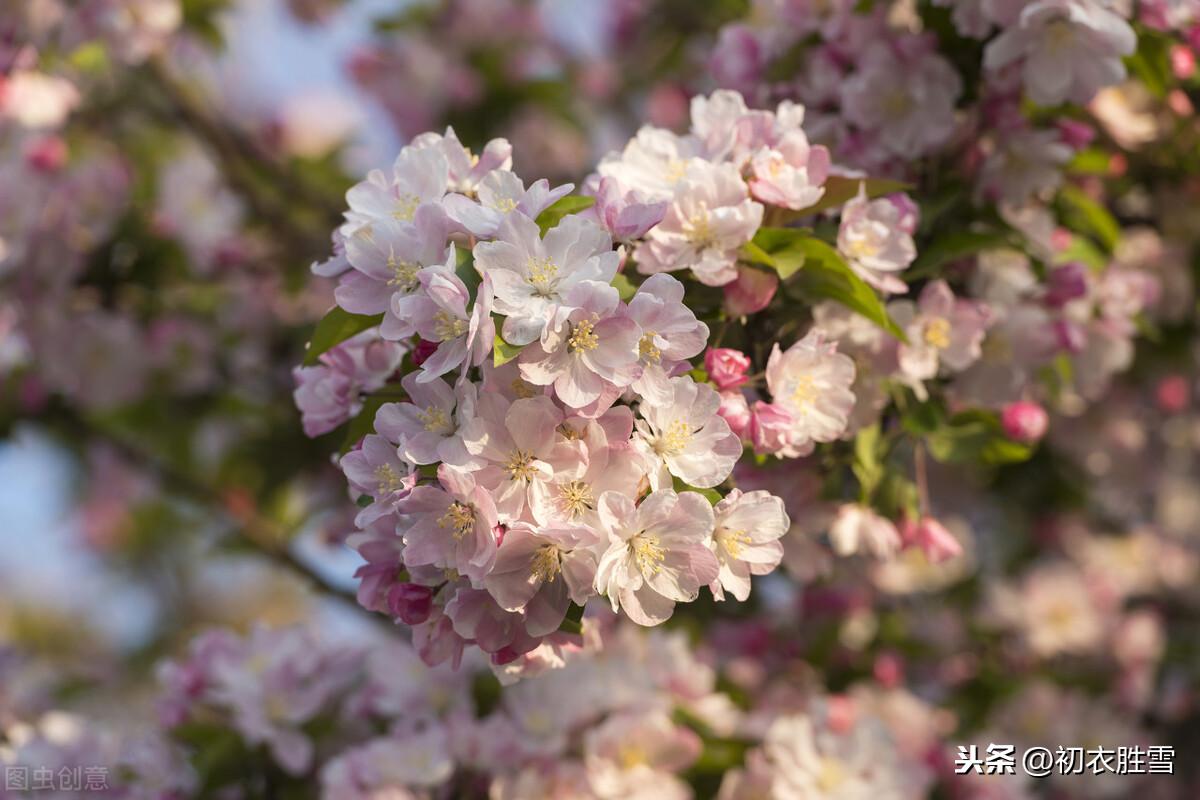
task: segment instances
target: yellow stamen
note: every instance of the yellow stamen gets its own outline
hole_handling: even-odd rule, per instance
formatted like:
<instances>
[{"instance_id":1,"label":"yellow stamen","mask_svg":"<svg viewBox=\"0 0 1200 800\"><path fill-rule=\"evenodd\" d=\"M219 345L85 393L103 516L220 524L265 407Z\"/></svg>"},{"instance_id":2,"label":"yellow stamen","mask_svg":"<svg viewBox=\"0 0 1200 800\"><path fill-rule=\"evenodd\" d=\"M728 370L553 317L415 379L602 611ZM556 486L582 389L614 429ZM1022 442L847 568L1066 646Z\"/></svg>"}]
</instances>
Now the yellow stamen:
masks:
<instances>
[{"instance_id":1,"label":"yellow stamen","mask_svg":"<svg viewBox=\"0 0 1200 800\"><path fill-rule=\"evenodd\" d=\"M561 571L561 549L555 544L546 544L539 547L534 553L531 565L531 575L544 582L552 583Z\"/></svg>"},{"instance_id":2,"label":"yellow stamen","mask_svg":"<svg viewBox=\"0 0 1200 800\"><path fill-rule=\"evenodd\" d=\"M654 344L654 340L657 335L655 331L650 330L645 332L639 342L639 354L642 359L649 363L659 363L662 355L661 350Z\"/></svg>"},{"instance_id":3,"label":"yellow stamen","mask_svg":"<svg viewBox=\"0 0 1200 800\"><path fill-rule=\"evenodd\" d=\"M817 391L814 379L811 375L804 374L797 377L790 395L793 403L799 406L811 405L815 400L817 396Z\"/></svg>"},{"instance_id":4,"label":"yellow stamen","mask_svg":"<svg viewBox=\"0 0 1200 800\"><path fill-rule=\"evenodd\" d=\"M583 351L595 350L598 346L598 336L593 332L597 319L594 314L591 319L581 320L573 326L571 335L568 341L570 351L576 353Z\"/></svg>"},{"instance_id":5,"label":"yellow stamen","mask_svg":"<svg viewBox=\"0 0 1200 800\"><path fill-rule=\"evenodd\" d=\"M679 455L685 448L690 440L692 431L688 423L682 420L675 420L657 438L654 443L654 450L658 455L667 456Z\"/></svg>"},{"instance_id":6,"label":"yellow stamen","mask_svg":"<svg viewBox=\"0 0 1200 800\"><path fill-rule=\"evenodd\" d=\"M475 512L473 507L455 501L448 508L444 515L438 519L437 523L439 527L451 529L453 537L457 540L464 538L475 525Z\"/></svg>"},{"instance_id":7,"label":"yellow stamen","mask_svg":"<svg viewBox=\"0 0 1200 800\"><path fill-rule=\"evenodd\" d=\"M551 297L555 294L558 278L558 266L547 256L541 259L530 258L527 264L528 276L525 281L533 287L537 296L544 297Z\"/></svg>"},{"instance_id":8,"label":"yellow stamen","mask_svg":"<svg viewBox=\"0 0 1200 800\"><path fill-rule=\"evenodd\" d=\"M396 199L396 205L392 212L392 216L399 221L409 222L413 220L416 210L420 204L420 198L414 195L403 195Z\"/></svg>"},{"instance_id":9,"label":"yellow stamen","mask_svg":"<svg viewBox=\"0 0 1200 800\"><path fill-rule=\"evenodd\" d=\"M494 209L502 213L508 213L516 209L517 205L517 202L511 198L500 198L494 202Z\"/></svg>"},{"instance_id":10,"label":"yellow stamen","mask_svg":"<svg viewBox=\"0 0 1200 800\"><path fill-rule=\"evenodd\" d=\"M509 480L531 480L536 472L532 464L534 457L528 452L518 449L511 452L508 461L503 468L509 475Z\"/></svg>"},{"instance_id":11,"label":"yellow stamen","mask_svg":"<svg viewBox=\"0 0 1200 800\"><path fill-rule=\"evenodd\" d=\"M440 310L434 314L434 327L435 333L441 341L451 340L463 336L468 332L469 326L467 321L451 315L448 311Z\"/></svg>"},{"instance_id":12,"label":"yellow stamen","mask_svg":"<svg viewBox=\"0 0 1200 800\"><path fill-rule=\"evenodd\" d=\"M629 540L628 547L640 572L653 575L661 571L661 565L665 559L665 550L661 545L658 536L642 533Z\"/></svg>"},{"instance_id":13,"label":"yellow stamen","mask_svg":"<svg viewBox=\"0 0 1200 800\"><path fill-rule=\"evenodd\" d=\"M434 406L429 406L425 410L417 412L417 416L426 431L432 432L445 430L448 426L448 416L444 410Z\"/></svg>"},{"instance_id":14,"label":"yellow stamen","mask_svg":"<svg viewBox=\"0 0 1200 800\"><path fill-rule=\"evenodd\" d=\"M562 508L570 517L575 518L581 515L586 511L595 508L595 497L592 488L585 482L578 480L573 480L559 487L559 497Z\"/></svg>"},{"instance_id":15,"label":"yellow stamen","mask_svg":"<svg viewBox=\"0 0 1200 800\"><path fill-rule=\"evenodd\" d=\"M926 344L940 350L949 347L951 327L949 321L943 318L933 318L925 323L923 334L923 338Z\"/></svg>"},{"instance_id":16,"label":"yellow stamen","mask_svg":"<svg viewBox=\"0 0 1200 800\"><path fill-rule=\"evenodd\" d=\"M751 544L751 540L748 534L743 530L737 530L725 528L720 528L715 532L714 537L731 559L738 559L744 547Z\"/></svg>"},{"instance_id":17,"label":"yellow stamen","mask_svg":"<svg viewBox=\"0 0 1200 800\"><path fill-rule=\"evenodd\" d=\"M403 482L403 478L391 464L382 464L375 469L375 476L379 482L379 489L385 493L389 493L394 492L402 488Z\"/></svg>"}]
</instances>

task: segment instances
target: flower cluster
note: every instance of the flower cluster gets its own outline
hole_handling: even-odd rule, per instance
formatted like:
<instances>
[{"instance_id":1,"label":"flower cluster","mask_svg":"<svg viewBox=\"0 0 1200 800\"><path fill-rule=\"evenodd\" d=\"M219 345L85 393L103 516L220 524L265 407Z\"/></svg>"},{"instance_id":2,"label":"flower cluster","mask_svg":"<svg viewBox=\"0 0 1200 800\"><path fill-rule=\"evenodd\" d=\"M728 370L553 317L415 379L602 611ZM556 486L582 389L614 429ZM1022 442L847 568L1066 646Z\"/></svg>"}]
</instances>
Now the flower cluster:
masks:
<instances>
[{"instance_id":1,"label":"flower cluster","mask_svg":"<svg viewBox=\"0 0 1200 800\"><path fill-rule=\"evenodd\" d=\"M420 137L402 151L390 172L375 171L346 194L351 209L334 237L338 256L315 269L338 277L338 310L379 324L321 354L321 365L297 370L297 398L309 434L323 433L360 411L364 393L403 398L372 407L372 431L340 460L354 495L365 499L354 544L368 562L360 571L362 604L414 625L423 657L459 659L464 643L474 642L500 662L512 660L558 630L570 609L599 594L640 624L655 625L669 618L676 603L694 601L702 588L746 598L751 574L768 573L780 560L778 539L789 526L780 500L764 492L710 492L727 480L744 448L720 412L719 392L688 374L710 331L685 303L685 285L658 270L624 295L615 283L625 253L612 242L646 236L634 253L645 253L682 205L703 208L706 178L678 189L672 212L637 186L603 181L595 211L542 216L573 187L524 182L511 170L508 143L495 139L476 158L449 131ZM787 397L795 447L840 434L837 424L805 409L831 389L806 364L771 367ZM725 247L734 248L752 236L761 218L761 206L745 197L748 227ZM769 135L805 147L796 110L789 129ZM772 127L772 115L753 115L740 105L741 126ZM838 405L853 403L846 388L854 372L842 364ZM730 185L748 191L736 167L724 166ZM767 160L780 155L765 146L754 151ZM710 105L741 101L727 92ZM697 158L697 174L713 165ZM707 246L689 251L705 260Z\"/></svg>"}]
</instances>

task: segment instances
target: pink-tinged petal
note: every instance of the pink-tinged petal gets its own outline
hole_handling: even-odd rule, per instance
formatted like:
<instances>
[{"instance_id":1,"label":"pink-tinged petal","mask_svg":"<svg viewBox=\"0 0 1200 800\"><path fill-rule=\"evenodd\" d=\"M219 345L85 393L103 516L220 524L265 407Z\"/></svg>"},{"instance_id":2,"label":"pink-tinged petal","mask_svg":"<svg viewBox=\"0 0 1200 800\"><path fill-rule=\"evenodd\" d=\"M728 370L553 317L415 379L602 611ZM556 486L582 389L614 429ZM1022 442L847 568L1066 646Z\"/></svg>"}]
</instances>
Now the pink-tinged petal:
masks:
<instances>
[{"instance_id":1,"label":"pink-tinged petal","mask_svg":"<svg viewBox=\"0 0 1200 800\"><path fill-rule=\"evenodd\" d=\"M644 586L637 590L622 589L619 595L621 608L630 619L637 624L645 626L655 626L661 624L669 619L673 613L676 602L660 594L648 586Z\"/></svg>"},{"instance_id":2,"label":"pink-tinged petal","mask_svg":"<svg viewBox=\"0 0 1200 800\"><path fill-rule=\"evenodd\" d=\"M360 272L353 271L346 274L335 290L335 300L338 306L353 314L374 315L383 313L388 310L392 292L385 283Z\"/></svg>"}]
</instances>

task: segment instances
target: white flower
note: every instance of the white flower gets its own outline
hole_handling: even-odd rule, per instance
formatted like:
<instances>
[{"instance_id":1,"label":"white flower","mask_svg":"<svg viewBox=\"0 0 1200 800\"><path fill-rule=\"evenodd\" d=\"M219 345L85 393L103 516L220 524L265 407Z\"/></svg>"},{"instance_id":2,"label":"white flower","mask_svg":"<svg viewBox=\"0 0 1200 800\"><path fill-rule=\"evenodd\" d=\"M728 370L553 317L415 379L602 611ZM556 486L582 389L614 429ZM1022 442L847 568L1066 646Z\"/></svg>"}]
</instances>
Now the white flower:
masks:
<instances>
[{"instance_id":1,"label":"white flower","mask_svg":"<svg viewBox=\"0 0 1200 800\"><path fill-rule=\"evenodd\" d=\"M598 164L598 175L615 179L623 190L641 192L649 201L670 200L674 195L676 186L684 176L688 163L692 158L704 155L702 145L693 137L680 137L667 130L645 126L629 142L622 153L610 153Z\"/></svg>"},{"instance_id":2,"label":"white flower","mask_svg":"<svg viewBox=\"0 0 1200 800\"><path fill-rule=\"evenodd\" d=\"M346 221L340 230L344 239L348 240L360 229L382 220L393 219L402 222L412 222L421 204L438 202L446 195L449 170L445 157L436 149L419 149L411 146L403 149L398 156L389 175L380 170L372 170L364 181L350 188L346 196L350 210L345 213Z\"/></svg>"},{"instance_id":3,"label":"white flower","mask_svg":"<svg viewBox=\"0 0 1200 800\"><path fill-rule=\"evenodd\" d=\"M506 316L503 328L504 339L512 345L526 345L539 337L546 323L560 306L569 290L583 281L610 282L616 273L619 257L613 250L610 237L602 228L578 215L567 216L542 238L535 222L522 214L516 213L508 216L498 229L496 241L477 244L474 251L476 268L491 279L495 296L495 311Z\"/></svg>"},{"instance_id":4,"label":"white flower","mask_svg":"<svg viewBox=\"0 0 1200 800\"><path fill-rule=\"evenodd\" d=\"M642 625L657 625L670 618L676 602L691 602L697 598L700 587L711 583L718 575L719 565L709 546L714 523L713 509L705 498L694 492L677 493L667 489L651 493L636 507L630 497L607 491L601 498L599 508L600 523L610 542L600 561L595 581L595 589L609 598L614 611L624 608L631 620Z\"/></svg>"},{"instance_id":5,"label":"white flower","mask_svg":"<svg viewBox=\"0 0 1200 800\"><path fill-rule=\"evenodd\" d=\"M546 179L539 180L526 189L520 178L513 172L505 170L497 170L484 177L477 189L478 202L461 194L453 194L445 197L444 206L448 215L471 234L483 237L492 237L507 217L514 213L520 213L534 220L538 215L557 200L571 192L574 184L565 184L551 190Z\"/></svg>"},{"instance_id":6,"label":"white flower","mask_svg":"<svg viewBox=\"0 0 1200 800\"><path fill-rule=\"evenodd\" d=\"M797 435L819 443L833 441L844 433L856 399L850 388L857 374L852 358L837 352L837 342L826 342L822 331L813 327L804 338L782 352L776 343L768 359L766 379L775 406L783 408L793 417Z\"/></svg>"},{"instance_id":7,"label":"white flower","mask_svg":"<svg viewBox=\"0 0 1200 800\"><path fill-rule=\"evenodd\" d=\"M889 558L895 554L901 545L901 538L895 525L890 521L880 516L867 506L847 503L840 507L829 531L830 540L834 550L839 556L846 556L862 553L883 559Z\"/></svg>"},{"instance_id":8,"label":"white flower","mask_svg":"<svg viewBox=\"0 0 1200 800\"><path fill-rule=\"evenodd\" d=\"M1136 48L1136 35L1127 22L1100 0L1038 0L1025 5L1015 25L1007 28L986 47L983 64L987 70L999 70L1020 59L1024 59L1023 73L1025 89L1031 99L1041 105L1052 106L1067 101L1083 104L1089 102L1099 89L1118 83L1125 78L1126 71L1122 58L1133 54Z\"/></svg>"},{"instance_id":9,"label":"white flower","mask_svg":"<svg viewBox=\"0 0 1200 800\"><path fill-rule=\"evenodd\" d=\"M901 205L888 198L868 200L864 186L860 186L859 194L844 206L837 241L838 250L846 259L851 269L870 285L886 293L906 293L907 285L893 274L907 269L916 256L916 248L911 233L904 219L905 212Z\"/></svg>"},{"instance_id":10,"label":"white flower","mask_svg":"<svg viewBox=\"0 0 1200 800\"><path fill-rule=\"evenodd\" d=\"M720 564L720 574L709 587L716 599L723 600L726 589L742 602L748 598L751 586L751 575L762 575L773 571L783 558L783 546L779 540L790 528L790 521L780 498L761 490L744 493L735 488L714 507L715 523L713 538L714 551Z\"/></svg>"},{"instance_id":11,"label":"white flower","mask_svg":"<svg viewBox=\"0 0 1200 800\"><path fill-rule=\"evenodd\" d=\"M641 333L638 349L642 373L632 384L632 388L644 398L656 403L670 403L672 391L668 379L691 358L699 354L704 348L709 333L707 325L697 320L694 313L684 303L685 290L683 284L669 275L660 274L652 276L643 283L628 304L626 315L640 325Z\"/></svg>"},{"instance_id":12,"label":"white flower","mask_svg":"<svg viewBox=\"0 0 1200 800\"><path fill-rule=\"evenodd\" d=\"M648 233L645 242L637 248L636 255L639 271L646 274L690 268L699 280L708 285L719 286L736 280L738 249L752 238L762 222L763 206L749 198L748 188L734 165L714 164L694 158L687 164L685 173L676 186L673 201L663 221Z\"/></svg>"},{"instance_id":13,"label":"white flower","mask_svg":"<svg viewBox=\"0 0 1200 800\"><path fill-rule=\"evenodd\" d=\"M741 441L718 413L720 406L720 395L709 386L695 383L690 377L684 376L670 380L671 396L669 401L664 403L643 402L639 407L635 445L646 460L651 486L656 489L671 486L671 474L692 486L705 489L716 486L728 476L742 452Z\"/></svg>"}]
</instances>

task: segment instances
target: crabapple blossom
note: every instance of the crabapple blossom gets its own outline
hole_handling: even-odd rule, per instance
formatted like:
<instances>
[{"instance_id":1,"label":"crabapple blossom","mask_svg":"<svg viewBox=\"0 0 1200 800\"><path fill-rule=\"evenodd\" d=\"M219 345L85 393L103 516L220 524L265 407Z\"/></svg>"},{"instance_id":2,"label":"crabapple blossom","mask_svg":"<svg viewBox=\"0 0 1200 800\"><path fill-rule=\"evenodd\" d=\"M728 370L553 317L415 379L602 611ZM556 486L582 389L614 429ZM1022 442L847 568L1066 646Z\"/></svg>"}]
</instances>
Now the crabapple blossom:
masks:
<instances>
[{"instance_id":1,"label":"crabapple blossom","mask_svg":"<svg viewBox=\"0 0 1200 800\"><path fill-rule=\"evenodd\" d=\"M962 546L956 537L943 525L936 518L925 516L914 522L908 519L904 520L900 531L902 539L907 546L917 547L923 552L930 563L935 564L957 557L963 553Z\"/></svg>"},{"instance_id":2,"label":"crabapple blossom","mask_svg":"<svg viewBox=\"0 0 1200 800\"><path fill-rule=\"evenodd\" d=\"M536 527L528 523L519 522L507 528L491 571L484 581L487 590L501 607L509 611L524 611L527 632L533 636L545 636L557 630L562 622L571 602L582 606L591 595L597 564L596 548L601 541L595 532L582 528Z\"/></svg>"},{"instance_id":3,"label":"crabapple blossom","mask_svg":"<svg viewBox=\"0 0 1200 800\"><path fill-rule=\"evenodd\" d=\"M364 528L373 520L394 512L396 503L403 499L416 484L416 475L412 473L410 464L400 458L397 448L382 436L371 434L364 438L359 448L346 454L339 463L352 487L363 494L370 495L374 502L359 513L355 523Z\"/></svg>"},{"instance_id":4,"label":"crabapple blossom","mask_svg":"<svg viewBox=\"0 0 1200 800\"><path fill-rule=\"evenodd\" d=\"M734 488L714 508L715 525L712 539L720 570L718 578L709 586L716 600L722 600L726 590L741 602L748 598L751 586L751 575L762 575L773 571L783 557L783 547L779 540L789 530L790 522L781 499L761 490L746 493Z\"/></svg>"},{"instance_id":5,"label":"crabapple blossom","mask_svg":"<svg viewBox=\"0 0 1200 800\"><path fill-rule=\"evenodd\" d=\"M521 378L538 386L552 385L557 396L568 408L581 409L600 401L609 403L643 374L641 359L653 354L654 338L645 347L642 329L634 319L622 313L618 291L611 286L587 280L574 286L544 325L539 342L526 348L519 357ZM681 347L687 349L685 333L681 340Z\"/></svg>"},{"instance_id":6,"label":"crabapple blossom","mask_svg":"<svg viewBox=\"0 0 1200 800\"><path fill-rule=\"evenodd\" d=\"M347 800L367 800L384 796L415 797L418 790L443 784L451 777L454 767L446 734L441 727L436 725L417 732L378 738L344 752L326 764L321 770L320 779L324 796L343 798Z\"/></svg>"},{"instance_id":7,"label":"crabapple blossom","mask_svg":"<svg viewBox=\"0 0 1200 800\"><path fill-rule=\"evenodd\" d=\"M779 285L778 275L773 271L762 270L739 262L737 269L737 277L731 282L723 286L724 296L723 307L731 317L743 317L763 310L769 305L774 297Z\"/></svg>"},{"instance_id":8,"label":"crabapple blossom","mask_svg":"<svg viewBox=\"0 0 1200 800\"><path fill-rule=\"evenodd\" d=\"M557 477L581 478L586 469L585 450L580 442L568 440L557 430L563 419L563 414L549 397L529 397L509 402L504 397L486 393L479 399L476 417L464 426L462 436L466 449L482 466L474 472L475 480L492 494L500 521L508 523L519 521L529 508L550 504L551 480Z\"/></svg>"},{"instance_id":9,"label":"crabapple blossom","mask_svg":"<svg viewBox=\"0 0 1200 800\"><path fill-rule=\"evenodd\" d=\"M444 134L426 132L414 138L411 143L411 149L439 154L446 162L448 190L470 196L477 193L482 181L493 172L510 170L512 165L512 146L505 138L492 139L486 143L482 152L477 155L461 143L453 127L447 127Z\"/></svg>"},{"instance_id":10,"label":"crabapple blossom","mask_svg":"<svg viewBox=\"0 0 1200 800\"><path fill-rule=\"evenodd\" d=\"M677 494L668 488L652 492L636 506L630 497L607 492L599 499L599 522L610 543L599 559L594 588L609 599L614 611L623 608L631 620L642 625L657 625L670 618L676 602L690 602L696 599L700 588L716 580L720 565L709 547L714 523L713 507L699 494L692 492Z\"/></svg>"},{"instance_id":11,"label":"crabapple blossom","mask_svg":"<svg viewBox=\"0 0 1200 800\"><path fill-rule=\"evenodd\" d=\"M405 546L403 555L405 564L411 567L430 566L453 570L479 581L488 573L496 557L497 541L495 530L498 524L497 505L490 492L478 484L473 476L443 465L438 470L438 485L417 485L395 508L406 518L400 529Z\"/></svg>"},{"instance_id":12,"label":"crabapple blossom","mask_svg":"<svg viewBox=\"0 0 1200 800\"><path fill-rule=\"evenodd\" d=\"M599 796L648 799L683 800L691 796L691 790L674 773L684 769L697 760L703 745L694 731L675 725L666 713L652 710L641 713L631 712L615 715L589 732L584 744L585 756L590 781Z\"/></svg>"},{"instance_id":13,"label":"crabapple blossom","mask_svg":"<svg viewBox=\"0 0 1200 800\"><path fill-rule=\"evenodd\" d=\"M390 312L393 293L410 294L419 287L418 273L422 268L445 263L448 226L444 211L436 204L424 204L417 209L411 222L403 222L393 218L381 218L359 228L344 241L345 258L352 270L343 276L335 292L338 305L351 313L369 315ZM406 321L392 316L385 319L383 335L391 339L404 338L412 333Z\"/></svg>"},{"instance_id":14,"label":"crabapple blossom","mask_svg":"<svg viewBox=\"0 0 1200 800\"><path fill-rule=\"evenodd\" d=\"M377 332L368 330L356 335L321 355L317 366L294 368L293 375L296 385L294 399L301 412L305 433L309 436L318 436L337 427L360 411L362 407L360 393L375 391L384 385L400 364L405 350L400 344L381 340Z\"/></svg>"},{"instance_id":15,"label":"crabapple blossom","mask_svg":"<svg viewBox=\"0 0 1200 800\"><path fill-rule=\"evenodd\" d=\"M799 129L789 131L771 148L764 148L755 153L750 163L753 176L749 183L751 194L759 201L784 208L801 209L814 205L824 194L823 185L829 173L830 159L828 150L822 146L810 146L806 135Z\"/></svg>"},{"instance_id":16,"label":"crabapple blossom","mask_svg":"<svg viewBox=\"0 0 1200 800\"><path fill-rule=\"evenodd\" d=\"M597 171L600 176L614 179L622 191L640 192L650 202L670 201L674 198L677 186L684 176L690 159L704 156L702 145L694 136L681 137L667 130L647 126L642 128L620 153L610 153L598 164Z\"/></svg>"},{"instance_id":17,"label":"crabapple blossom","mask_svg":"<svg viewBox=\"0 0 1200 800\"><path fill-rule=\"evenodd\" d=\"M346 221L340 230L347 243L360 230L382 220L391 219L410 224L414 222L417 210L424 204L440 202L448 190L449 166L444 155L436 149L410 147L402 149L388 175L381 170L372 170L364 181L347 190L346 199L350 209L345 215Z\"/></svg>"},{"instance_id":18,"label":"crabapple blossom","mask_svg":"<svg viewBox=\"0 0 1200 800\"><path fill-rule=\"evenodd\" d=\"M660 222L666 214L669 203L665 200L648 201L642 193L636 190L623 191L615 178L602 177L597 185L595 212L600 223L616 241L627 242L639 239Z\"/></svg>"},{"instance_id":19,"label":"crabapple blossom","mask_svg":"<svg viewBox=\"0 0 1200 800\"><path fill-rule=\"evenodd\" d=\"M742 451L741 443L718 412L721 403L719 394L707 385L695 383L689 376L671 378L669 400L661 405L645 402L640 405L635 446L647 465L647 476L653 489L670 487L672 475L692 486L706 489L721 483L729 474Z\"/></svg>"},{"instance_id":20,"label":"crabapple blossom","mask_svg":"<svg viewBox=\"0 0 1200 800\"><path fill-rule=\"evenodd\" d=\"M473 417L476 398L476 386L465 381L452 388L441 379L420 381L420 373L413 372L401 378L401 385L411 402L384 404L376 413L375 430L397 446L402 457L416 466L443 462L456 466L466 466L471 459L462 442L461 429L465 422Z\"/></svg>"},{"instance_id":21,"label":"crabapple blossom","mask_svg":"<svg viewBox=\"0 0 1200 800\"><path fill-rule=\"evenodd\" d=\"M1004 407L1001 414L1001 422L1007 435L1014 440L1027 443L1033 443L1039 441L1044 435L1048 426L1048 416L1046 412L1039 404L1028 401L1018 401L1009 404Z\"/></svg>"},{"instance_id":22,"label":"crabapple blossom","mask_svg":"<svg viewBox=\"0 0 1200 800\"><path fill-rule=\"evenodd\" d=\"M1127 73L1122 58L1132 55L1136 47L1136 35L1128 23L1102 0L1036 0L1023 7L1017 20L987 45L984 57L984 68L995 71L1022 60L1025 91L1034 102L1048 106L1068 101L1082 104L1090 101L1099 89L1122 81Z\"/></svg>"},{"instance_id":23,"label":"crabapple blossom","mask_svg":"<svg viewBox=\"0 0 1200 800\"><path fill-rule=\"evenodd\" d=\"M837 351L837 342L826 342L823 332L815 328L784 352L775 343L767 363L766 379L775 406L792 417L796 438L820 442L834 441L845 431L855 398L850 388L854 381L856 372L853 360Z\"/></svg>"},{"instance_id":24,"label":"crabapple blossom","mask_svg":"<svg viewBox=\"0 0 1200 800\"><path fill-rule=\"evenodd\" d=\"M990 314L986 305L974 301L957 299L945 281L937 280L926 285L917 302L902 300L888 304L888 312L905 332L909 342L899 344L898 354L900 367L906 377L916 382L929 380L937 376L939 368L961 373L978 360L982 353L981 345L990 321Z\"/></svg>"},{"instance_id":25,"label":"crabapple blossom","mask_svg":"<svg viewBox=\"0 0 1200 800\"><path fill-rule=\"evenodd\" d=\"M407 322L423 340L438 343L435 351L423 360L417 382L429 382L462 365L479 366L490 351L495 335L495 326L491 317L492 289L489 277L484 277L473 305L471 295L465 284L451 269L457 259L452 245L445 267L428 267L420 270L417 276L421 289L409 295L393 294L391 305L391 316Z\"/></svg>"},{"instance_id":26,"label":"crabapple blossom","mask_svg":"<svg viewBox=\"0 0 1200 800\"><path fill-rule=\"evenodd\" d=\"M634 423L633 416L628 407L614 406L597 420L583 420L582 430L575 430L576 420L567 419L559 429L569 432L568 437L579 441L586 450L586 469L582 475L565 471L557 472L551 479L549 491L535 496L532 508L533 517L541 524L560 523L567 526L581 526L593 529L597 528L596 511L599 497L606 491L613 491L629 496L636 496L644 474L630 440Z\"/></svg>"},{"instance_id":27,"label":"crabapple blossom","mask_svg":"<svg viewBox=\"0 0 1200 800\"><path fill-rule=\"evenodd\" d=\"M567 293L583 281L608 283L616 273L619 258L612 249L609 235L598 226L578 215L567 216L542 239L536 223L523 214L510 214L500 226L496 240L477 244L474 251L476 269L491 279L495 297L495 311L505 316L502 333L505 340L514 345L525 345L539 338L546 323L564 303Z\"/></svg>"},{"instance_id":28,"label":"crabapple blossom","mask_svg":"<svg viewBox=\"0 0 1200 800\"><path fill-rule=\"evenodd\" d=\"M751 365L751 359L740 351L730 348L709 348L705 353L704 366L710 380L722 391L733 389L743 385L747 380L747 373Z\"/></svg>"},{"instance_id":29,"label":"crabapple blossom","mask_svg":"<svg viewBox=\"0 0 1200 800\"><path fill-rule=\"evenodd\" d=\"M838 555L845 556L861 553L882 559L891 558L901 546L901 537L894 524L863 505L847 503L841 506L829 530L829 538L834 550Z\"/></svg>"},{"instance_id":30,"label":"crabapple blossom","mask_svg":"<svg viewBox=\"0 0 1200 800\"><path fill-rule=\"evenodd\" d=\"M844 207L837 240L838 251L846 258L849 265L865 282L886 293L902 294L907 292L907 286L895 273L905 271L915 258L916 252L910 229L905 222L905 206L888 198L868 200L864 186L860 186L859 194Z\"/></svg>"},{"instance_id":31,"label":"crabapple blossom","mask_svg":"<svg viewBox=\"0 0 1200 800\"><path fill-rule=\"evenodd\" d=\"M516 173L505 170L497 170L486 175L476 188L477 202L461 194L453 194L446 197L443 203L448 216L473 236L492 237L511 213L521 213L532 220L553 203L573 190L574 184L566 184L550 189L549 183L544 179L534 182L527 190Z\"/></svg>"},{"instance_id":32,"label":"crabapple blossom","mask_svg":"<svg viewBox=\"0 0 1200 800\"><path fill-rule=\"evenodd\" d=\"M631 388L651 403L670 402L671 391L668 379L691 358L699 354L708 338L708 326L696 319L695 315L684 303L685 289L682 283L668 274L653 275L641 284L625 310L625 315L636 322L642 332L638 347L641 374L631 383Z\"/></svg>"},{"instance_id":33,"label":"crabapple blossom","mask_svg":"<svg viewBox=\"0 0 1200 800\"><path fill-rule=\"evenodd\" d=\"M635 252L639 271L647 274L690 268L700 282L713 286L721 286L737 279L738 249L750 240L762 222L764 206L749 199L747 187L735 166L694 159L686 163L683 174L676 185L674 199L663 221L648 233L645 241Z\"/></svg>"}]
</instances>

